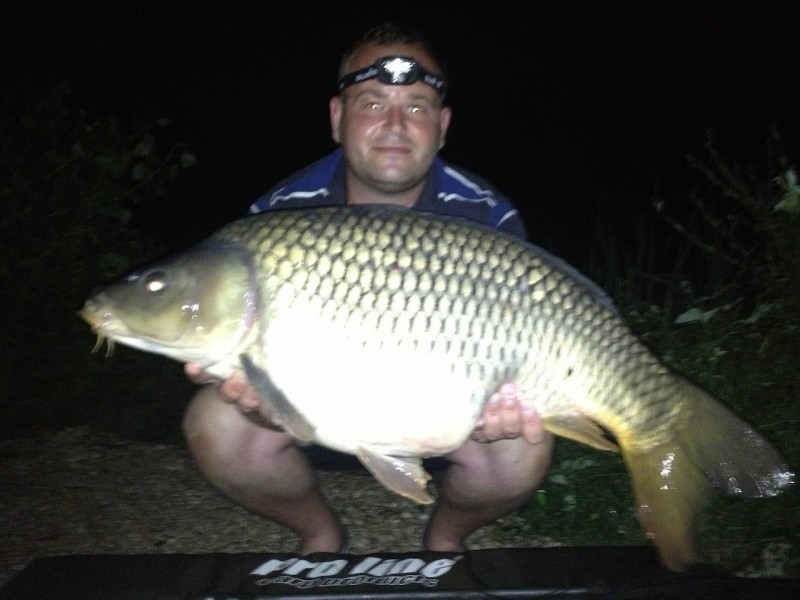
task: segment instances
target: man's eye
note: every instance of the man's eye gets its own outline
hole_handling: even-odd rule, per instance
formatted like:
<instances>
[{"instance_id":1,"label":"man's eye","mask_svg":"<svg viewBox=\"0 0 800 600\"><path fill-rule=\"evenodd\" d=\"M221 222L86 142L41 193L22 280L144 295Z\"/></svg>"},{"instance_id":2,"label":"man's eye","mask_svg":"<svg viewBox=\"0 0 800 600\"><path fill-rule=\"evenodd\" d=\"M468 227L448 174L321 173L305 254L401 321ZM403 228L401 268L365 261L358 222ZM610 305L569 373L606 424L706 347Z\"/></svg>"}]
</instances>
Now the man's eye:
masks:
<instances>
[{"instance_id":1,"label":"man's eye","mask_svg":"<svg viewBox=\"0 0 800 600\"><path fill-rule=\"evenodd\" d=\"M412 114L420 114L424 112L424 108L420 105L413 105L408 107L408 112Z\"/></svg>"},{"instance_id":2,"label":"man's eye","mask_svg":"<svg viewBox=\"0 0 800 600\"><path fill-rule=\"evenodd\" d=\"M380 103L376 102L370 102L365 105L365 106L368 110L373 111L381 110L382 106Z\"/></svg>"}]
</instances>

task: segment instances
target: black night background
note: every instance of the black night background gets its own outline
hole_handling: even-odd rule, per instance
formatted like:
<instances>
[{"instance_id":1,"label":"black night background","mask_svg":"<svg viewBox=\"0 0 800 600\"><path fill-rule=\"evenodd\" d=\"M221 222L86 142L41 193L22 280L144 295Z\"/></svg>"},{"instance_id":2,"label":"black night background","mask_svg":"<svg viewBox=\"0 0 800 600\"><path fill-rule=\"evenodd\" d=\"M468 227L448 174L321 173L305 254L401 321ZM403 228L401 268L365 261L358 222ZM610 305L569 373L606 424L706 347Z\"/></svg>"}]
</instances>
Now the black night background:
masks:
<instances>
[{"instance_id":1,"label":"black night background","mask_svg":"<svg viewBox=\"0 0 800 600\"><path fill-rule=\"evenodd\" d=\"M200 161L160 203L139 216L148 227L179 247L243 213L252 200L285 176L331 150L327 110L341 51L370 25L388 18L418 24L442 50L450 69L454 119L444 157L486 177L520 206L533 239L583 267L600 210L612 215L622 237L635 218L649 211L654 193L679 197L689 190L685 154L702 154L707 131L712 129L722 151L745 163L763 161L771 126L777 127L790 151L797 148L800 129L800 54L797 50L800 10L796 2L547 2L475 4L458 2L306 2L201 3L197 2L66 3L5 2L0 33L3 62L0 83L8 92L27 82L70 82L75 105L121 118L169 118L172 136L187 143Z\"/></svg>"}]
</instances>

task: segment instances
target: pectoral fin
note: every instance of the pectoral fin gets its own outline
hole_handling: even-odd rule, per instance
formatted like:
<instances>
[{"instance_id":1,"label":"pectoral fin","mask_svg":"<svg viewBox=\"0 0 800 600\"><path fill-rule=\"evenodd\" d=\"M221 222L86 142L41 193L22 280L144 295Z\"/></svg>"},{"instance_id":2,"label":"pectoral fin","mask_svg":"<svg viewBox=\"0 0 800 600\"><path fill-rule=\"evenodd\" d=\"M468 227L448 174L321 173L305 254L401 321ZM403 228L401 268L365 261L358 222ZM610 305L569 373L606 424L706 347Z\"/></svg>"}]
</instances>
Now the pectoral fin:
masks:
<instances>
[{"instance_id":1,"label":"pectoral fin","mask_svg":"<svg viewBox=\"0 0 800 600\"><path fill-rule=\"evenodd\" d=\"M590 446L599 450L612 451L619 451L618 446L604 436L603 430L592 420L582 415L562 415L558 416L542 418L544 428L555 434Z\"/></svg>"},{"instance_id":2,"label":"pectoral fin","mask_svg":"<svg viewBox=\"0 0 800 600\"><path fill-rule=\"evenodd\" d=\"M429 504L433 502L433 498L426 489L428 482L431 478L422 466L421 459L417 458L394 457L379 453L373 448L363 445L356 447L356 455L375 478L389 490L420 504Z\"/></svg>"},{"instance_id":3,"label":"pectoral fin","mask_svg":"<svg viewBox=\"0 0 800 600\"><path fill-rule=\"evenodd\" d=\"M315 428L294 405L292 405L283 393L273 382L266 371L256 366L247 354L240 354L240 360L249 381L263 399L269 406L275 416L275 421L289 433L300 441L309 442L315 440Z\"/></svg>"}]
</instances>

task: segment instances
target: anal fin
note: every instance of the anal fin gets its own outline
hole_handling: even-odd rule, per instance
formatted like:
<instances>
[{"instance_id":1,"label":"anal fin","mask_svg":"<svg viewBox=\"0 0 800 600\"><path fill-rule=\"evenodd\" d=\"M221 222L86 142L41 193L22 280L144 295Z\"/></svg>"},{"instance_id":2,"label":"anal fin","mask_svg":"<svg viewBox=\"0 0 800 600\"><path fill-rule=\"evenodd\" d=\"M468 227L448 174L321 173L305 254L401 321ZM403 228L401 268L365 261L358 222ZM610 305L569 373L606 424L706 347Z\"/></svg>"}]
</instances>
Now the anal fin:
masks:
<instances>
[{"instance_id":1,"label":"anal fin","mask_svg":"<svg viewBox=\"0 0 800 600\"><path fill-rule=\"evenodd\" d=\"M589 418L582 415L559 415L542 419L544 428L559 436L564 437L600 450L609 451L619 451L618 446L606 437L601 427Z\"/></svg>"},{"instance_id":2,"label":"anal fin","mask_svg":"<svg viewBox=\"0 0 800 600\"><path fill-rule=\"evenodd\" d=\"M391 491L420 504L429 504L433 502L433 498L426 489L430 476L423 468L421 458L396 457L382 454L373 448L360 444L356 449L356 455L373 476L385 487Z\"/></svg>"}]
</instances>

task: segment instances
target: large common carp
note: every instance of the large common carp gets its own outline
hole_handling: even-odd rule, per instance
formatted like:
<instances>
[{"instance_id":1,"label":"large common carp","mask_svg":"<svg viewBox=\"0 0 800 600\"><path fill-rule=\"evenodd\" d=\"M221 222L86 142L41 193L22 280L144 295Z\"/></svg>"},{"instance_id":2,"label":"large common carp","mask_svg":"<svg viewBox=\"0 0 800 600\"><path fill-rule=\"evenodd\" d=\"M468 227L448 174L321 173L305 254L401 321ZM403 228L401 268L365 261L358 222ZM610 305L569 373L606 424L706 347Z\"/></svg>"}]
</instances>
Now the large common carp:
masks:
<instances>
[{"instance_id":1,"label":"large common carp","mask_svg":"<svg viewBox=\"0 0 800 600\"><path fill-rule=\"evenodd\" d=\"M515 382L520 396L534 405L548 431L605 450L620 449L632 477L639 517L668 567L682 569L695 560L693 541L696 520L714 484L729 493L751 497L772 496L793 482L793 474L770 443L703 390L665 366L636 338L602 290L561 260L522 240L464 220L387 207L339 207L264 213L231 223L197 246L173 258L138 271L92 295L81 312L100 337L200 365L222 378L242 367L287 431L299 438L353 454L389 489L419 502L431 502L420 457L444 455L459 447L470 435L488 397L504 382Z\"/></svg>"}]
</instances>

